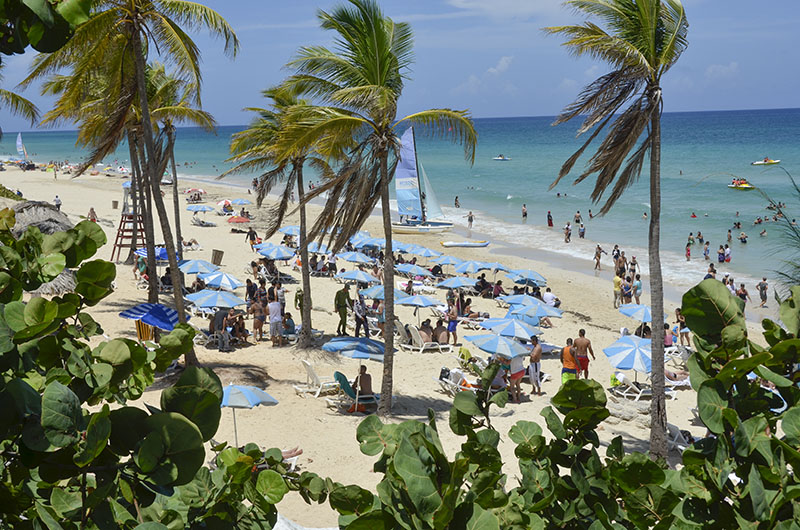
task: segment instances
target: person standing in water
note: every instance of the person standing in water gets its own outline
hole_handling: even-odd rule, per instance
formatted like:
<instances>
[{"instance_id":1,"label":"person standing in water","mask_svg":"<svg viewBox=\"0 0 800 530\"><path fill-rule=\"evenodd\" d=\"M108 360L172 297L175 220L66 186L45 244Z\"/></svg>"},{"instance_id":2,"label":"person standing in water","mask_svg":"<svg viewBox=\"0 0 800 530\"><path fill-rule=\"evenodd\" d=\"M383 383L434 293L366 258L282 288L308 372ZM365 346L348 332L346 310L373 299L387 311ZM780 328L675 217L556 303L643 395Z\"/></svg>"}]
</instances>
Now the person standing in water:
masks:
<instances>
[{"instance_id":1,"label":"person standing in water","mask_svg":"<svg viewBox=\"0 0 800 530\"><path fill-rule=\"evenodd\" d=\"M454 203L454 207L456 208L460 208L459 196L455 196Z\"/></svg>"},{"instance_id":2,"label":"person standing in water","mask_svg":"<svg viewBox=\"0 0 800 530\"><path fill-rule=\"evenodd\" d=\"M548 227L553 227L553 218L550 210L547 213L547 223Z\"/></svg>"},{"instance_id":3,"label":"person standing in water","mask_svg":"<svg viewBox=\"0 0 800 530\"><path fill-rule=\"evenodd\" d=\"M528 213L527 210L526 204L524 204L523 203L521 213L522 211L522 218L524 222L527 218Z\"/></svg>"},{"instance_id":4,"label":"person standing in water","mask_svg":"<svg viewBox=\"0 0 800 530\"><path fill-rule=\"evenodd\" d=\"M601 255L606 253L601 247L599 244L596 246L594 258L595 261L595 265L594 269L599 271L601 269L600 265Z\"/></svg>"},{"instance_id":5,"label":"person standing in water","mask_svg":"<svg viewBox=\"0 0 800 530\"><path fill-rule=\"evenodd\" d=\"M474 218L473 212L471 211L470 210L467 216L466 216L468 223L468 229L472 229Z\"/></svg>"}]
</instances>

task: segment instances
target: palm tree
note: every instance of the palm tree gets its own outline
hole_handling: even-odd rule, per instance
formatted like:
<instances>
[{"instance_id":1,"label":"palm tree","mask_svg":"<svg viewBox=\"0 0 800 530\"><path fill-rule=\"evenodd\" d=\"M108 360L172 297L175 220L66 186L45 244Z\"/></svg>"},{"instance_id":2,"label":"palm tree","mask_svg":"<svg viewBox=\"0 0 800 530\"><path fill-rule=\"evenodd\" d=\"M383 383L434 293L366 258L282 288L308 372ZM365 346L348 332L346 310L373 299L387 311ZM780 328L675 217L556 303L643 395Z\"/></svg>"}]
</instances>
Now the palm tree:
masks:
<instances>
[{"instance_id":1,"label":"palm tree","mask_svg":"<svg viewBox=\"0 0 800 530\"><path fill-rule=\"evenodd\" d=\"M413 36L408 23L396 23L384 15L375 0L350 0L350 5L339 6L329 13L324 11L318 13L322 29L336 31L336 47L333 51L321 46L303 47L288 66L297 72L284 83L289 88L330 106L297 108L291 120L294 130L287 135L293 136L296 145L307 145L320 138L326 146L343 145L348 138L356 144L342 168L313 192L305 196L306 201L327 191L329 199L309 234L310 239L324 233L325 229L336 227L328 236L333 250L341 248L353 233L358 230L380 199L386 247L383 278L386 313L385 340L386 351L379 414L390 414L393 380L394 274L391 220L389 205L389 184L394 174L399 146L399 128L417 123L463 144L466 158L473 161L477 135L467 112L444 109L425 110L397 120L397 106L412 60Z\"/></svg>"},{"instance_id":2,"label":"palm tree","mask_svg":"<svg viewBox=\"0 0 800 530\"><path fill-rule=\"evenodd\" d=\"M146 68L149 49L157 49L161 57L175 65L179 75L184 77L196 91L196 102L200 102L201 75L199 66L200 51L186 30L207 29L214 35L224 39L226 52L234 56L238 48L238 39L230 26L217 12L201 4L184 0L106 0L96 4L96 10L88 21L77 28L73 37L64 47L52 54L38 58L24 84L64 68L72 68L72 75L82 81L78 86L84 86L99 75L112 78L113 104L107 119L106 133L97 144L94 155L99 155L114 143L114 138L122 135L125 129L128 108L133 101L138 100L141 116L141 139L144 147L139 157L142 171L149 179L151 196L158 215L175 288L175 305L181 322L185 322L184 304L181 289L181 279L172 231L159 187L161 175L166 165L169 150L157 146L147 94ZM81 95L78 88L69 90L70 98L79 102ZM187 363L197 363L193 354L187 357Z\"/></svg>"},{"instance_id":3,"label":"palm tree","mask_svg":"<svg viewBox=\"0 0 800 530\"><path fill-rule=\"evenodd\" d=\"M575 56L587 55L608 62L614 70L589 84L554 123L559 124L581 115L584 120L578 134L595 128L585 143L564 164L553 186L568 174L577 160L588 146L610 122L610 130L575 182L581 182L594 173L598 174L591 197L594 202L599 202L610 187L610 193L599 213L606 214L627 188L638 179L645 161L649 156L651 211L648 240L652 317L654 323L663 322L663 284L659 253L661 200L660 181L662 92L661 81L663 76L677 61L687 46L688 23L680 0L570 0L564 3L586 17L596 19L599 23L588 20L580 25L549 27L545 31L567 37L564 44ZM664 381L663 326L654 325L652 331L652 368L653 396L651 408L650 450L652 458L665 458L667 453Z\"/></svg>"},{"instance_id":4,"label":"palm tree","mask_svg":"<svg viewBox=\"0 0 800 530\"><path fill-rule=\"evenodd\" d=\"M39 112L35 104L22 96L12 91L0 89L0 106L11 113L22 117L29 120L32 124L39 120ZM3 77L2 70L6 63L0 65L0 86L3 82ZM2 128L0 128L0 138L2 138Z\"/></svg>"},{"instance_id":5,"label":"palm tree","mask_svg":"<svg viewBox=\"0 0 800 530\"><path fill-rule=\"evenodd\" d=\"M312 304L308 249L308 239L306 209L304 199L305 189L303 168L306 162L328 172L327 162L313 155L313 146L294 146L287 152L283 151L282 134L287 125L287 120L293 108L307 106L307 102L299 99L290 92L277 87L263 91L264 96L272 101L271 109L246 108L258 114L247 129L233 135L231 145L232 156L227 160L238 164L221 175L219 179L235 173L255 171L263 172L259 175L257 191L257 206L261 206L266 195L279 183L284 184L281 200L269 210L265 232L265 238L271 237L280 227L287 212L294 188L298 191L300 223L299 231L302 286L303 293L301 313L302 326L298 344L302 349L312 345L311 308Z\"/></svg>"}]
</instances>

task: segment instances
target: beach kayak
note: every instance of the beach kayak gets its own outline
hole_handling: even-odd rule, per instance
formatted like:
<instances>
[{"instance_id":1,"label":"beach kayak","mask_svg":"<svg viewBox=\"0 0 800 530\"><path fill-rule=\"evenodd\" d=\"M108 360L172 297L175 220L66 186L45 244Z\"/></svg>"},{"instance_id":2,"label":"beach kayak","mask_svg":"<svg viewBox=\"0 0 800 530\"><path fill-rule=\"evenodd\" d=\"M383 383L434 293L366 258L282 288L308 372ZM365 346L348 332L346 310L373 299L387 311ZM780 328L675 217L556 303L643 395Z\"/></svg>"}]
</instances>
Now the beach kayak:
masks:
<instances>
[{"instance_id":1,"label":"beach kayak","mask_svg":"<svg viewBox=\"0 0 800 530\"><path fill-rule=\"evenodd\" d=\"M760 160L752 162L751 165L771 165L778 164L782 161L780 160L774 160L771 159L767 160Z\"/></svg>"},{"instance_id":2,"label":"beach kayak","mask_svg":"<svg viewBox=\"0 0 800 530\"><path fill-rule=\"evenodd\" d=\"M738 185L728 184L728 188L740 190L751 190L756 189L755 187L750 184Z\"/></svg>"},{"instance_id":3,"label":"beach kayak","mask_svg":"<svg viewBox=\"0 0 800 530\"><path fill-rule=\"evenodd\" d=\"M442 241L441 244L444 247L487 247L490 243L487 241Z\"/></svg>"}]
</instances>

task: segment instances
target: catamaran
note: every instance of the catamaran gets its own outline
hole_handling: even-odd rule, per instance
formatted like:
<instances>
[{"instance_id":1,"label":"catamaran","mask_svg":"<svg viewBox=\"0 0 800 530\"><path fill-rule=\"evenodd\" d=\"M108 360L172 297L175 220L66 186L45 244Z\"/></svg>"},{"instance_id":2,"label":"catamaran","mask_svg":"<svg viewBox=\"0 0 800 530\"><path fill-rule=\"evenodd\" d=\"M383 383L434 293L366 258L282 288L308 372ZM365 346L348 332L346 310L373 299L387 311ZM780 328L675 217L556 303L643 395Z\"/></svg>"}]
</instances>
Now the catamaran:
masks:
<instances>
[{"instance_id":1,"label":"catamaran","mask_svg":"<svg viewBox=\"0 0 800 530\"><path fill-rule=\"evenodd\" d=\"M441 233L452 229L453 223L442 220L431 220L441 218L443 214L432 187L422 166L417 159L415 141L413 128L408 128L401 137L400 156L395 173L395 183L397 202L397 210L400 218L399 222L392 223L393 232L407 234L430 233Z\"/></svg>"},{"instance_id":2,"label":"catamaran","mask_svg":"<svg viewBox=\"0 0 800 530\"><path fill-rule=\"evenodd\" d=\"M27 153L24 145L22 139L21 132L19 132L16 141L16 147L18 154L18 155L23 157L23 160L27 160Z\"/></svg>"}]
</instances>

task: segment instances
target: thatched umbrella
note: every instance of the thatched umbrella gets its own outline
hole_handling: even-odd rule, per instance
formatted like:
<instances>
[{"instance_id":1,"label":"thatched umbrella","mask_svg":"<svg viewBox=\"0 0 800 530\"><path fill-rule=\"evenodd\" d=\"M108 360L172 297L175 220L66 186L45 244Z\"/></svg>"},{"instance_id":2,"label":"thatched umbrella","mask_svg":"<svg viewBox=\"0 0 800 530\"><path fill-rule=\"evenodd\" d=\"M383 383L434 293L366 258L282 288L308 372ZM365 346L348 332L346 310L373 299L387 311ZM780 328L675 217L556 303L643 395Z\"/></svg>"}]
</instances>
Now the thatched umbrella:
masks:
<instances>
[{"instance_id":1,"label":"thatched umbrella","mask_svg":"<svg viewBox=\"0 0 800 530\"><path fill-rule=\"evenodd\" d=\"M30 225L39 229L42 234L50 235L56 232L69 230L74 226L65 214L61 212L49 203L41 201L23 201L10 206L15 211L16 223L12 230L12 235L18 239ZM66 269L52 281L44 284L31 294L35 296L54 296L73 291L76 285L75 275L73 271Z\"/></svg>"}]
</instances>

